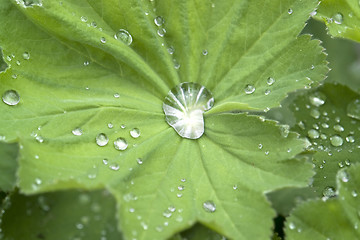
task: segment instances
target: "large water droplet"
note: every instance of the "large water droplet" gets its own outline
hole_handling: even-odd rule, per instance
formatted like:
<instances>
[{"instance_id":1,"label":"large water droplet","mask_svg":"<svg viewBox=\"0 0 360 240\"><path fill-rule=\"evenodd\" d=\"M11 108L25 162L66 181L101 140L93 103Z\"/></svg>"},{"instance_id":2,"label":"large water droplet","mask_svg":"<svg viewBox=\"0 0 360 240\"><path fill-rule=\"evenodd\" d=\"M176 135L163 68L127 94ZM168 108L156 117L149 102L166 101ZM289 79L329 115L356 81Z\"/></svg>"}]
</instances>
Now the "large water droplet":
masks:
<instances>
[{"instance_id":1,"label":"large water droplet","mask_svg":"<svg viewBox=\"0 0 360 240\"><path fill-rule=\"evenodd\" d=\"M107 136L105 135L107 134L101 133L97 135L96 138L96 142L98 146L103 146L107 145L107 144L109 140Z\"/></svg>"},{"instance_id":2,"label":"large water droplet","mask_svg":"<svg viewBox=\"0 0 360 240\"><path fill-rule=\"evenodd\" d=\"M13 90L8 90L5 92L4 93L2 97L3 102L8 105L13 106L18 104L20 100L20 96L17 91Z\"/></svg>"},{"instance_id":3,"label":"large water droplet","mask_svg":"<svg viewBox=\"0 0 360 240\"><path fill-rule=\"evenodd\" d=\"M196 139L200 138L204 132L204 124L203 113L208 110L211 109L214 104L214 99L210 91L208 91L205 87L196 83L186 82L178 85L169 92L165 99L163 105L163 109L166 116L166 120L169 125L174 128L177 133L183 138Z\"/></svg>"},{"instance_id":4,"label":"large water droplet","mask_svg":"<svg viewBox=\"0 0 360 240\"><path fill-rule=\"evenodd\" d=\"M336 147L344 145L343 144L343 138L337 135L333 135L335 136L330 137L330 141L332 145Z\"/></svg>"},{"instance_id":5,"label":"large water droplet","mask_svg":"<svg viewBox=\"0 0 360 240\"><path fill-rule=\"evenodd\" d=\"M132 45L131 44L133 40L131 35L127 30L121 29L114 35L114 38L128 45Z\"/></svg>"},{"instance_id":6,"label":"large water droplet","mask_svg":"<svg viewBox=\"0 0 360 240\"><path fill-rule=\"evenodd\" d=\"M310 96L309 99L312 105L316 106L317 107L318 107L324 104L326 100L326 96L322 93L320 92L316 92Z\"/></svg>"},{"instance_id":7,"label":"large water droplet","mask_svg":"<svg viewBox=\"0 0 360 240\"><path fill-rule=\"evenodd\" d=\"M216 208L216 206L213 201L206 201L203 203L203 207L205 211L210 212L215 212Z\"/></svg>"},{"instance_id":8,"label":"large water droplet","mask_svg":"<svg viewBox=\"0 0 360 240\"><path fill-rule=\"evenodd\" d=\"M115 149L120 150L126 150L128 146L128 145L127 141L123 138L118 138L114 141L114 145Z\"/></svg>"},{"instance_id":9,"label":"large water droplet","mask_svg":"<svg viewBox=\"0 0 360 240\"><path fill-rule=\"evenodd\" d=\"M356 99L352 101L347 105L347 115L352 118L360 120L360 99Z\"/></svg>"}]
</instances>

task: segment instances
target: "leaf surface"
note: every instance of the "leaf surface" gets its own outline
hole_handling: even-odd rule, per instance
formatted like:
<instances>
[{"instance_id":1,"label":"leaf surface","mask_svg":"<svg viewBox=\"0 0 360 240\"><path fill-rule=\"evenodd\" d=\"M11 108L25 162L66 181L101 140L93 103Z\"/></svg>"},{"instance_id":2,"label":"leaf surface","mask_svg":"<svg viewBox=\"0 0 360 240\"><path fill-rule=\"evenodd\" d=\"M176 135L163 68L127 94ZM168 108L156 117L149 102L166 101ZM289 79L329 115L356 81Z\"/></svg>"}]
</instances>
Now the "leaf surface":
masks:
<instances>
[{"instance_id":1,"label":"leaf surface","mask_svg":"<svg viewBox=\"0 0 360 240\"><path fill-rule=\"evenodd\" d=\"M316 239L322 240L331 239L360 239L360 233L359 228L360 220L359 222L360 201L358 195L360 191L360 179L359 177L360 165L355 163L354 166L339 171L336 178L337 179L338 197L329 199L325 201L319 200L306 202L295 209L287 220L286 229L286 239L289 240Z\"/></svg>"},{"instance_id":2,"label":"leaf surface","mask_svg":"<svg viewBox=\"0 0 360 240\"><path fill-rule=\"evenodd\" d=\"M10 144L0 143L0 190L3 191L7 192L13 190L15 186L16 182L16 171L18 167L17 159L18 153L18 145L16 144Z\"/></svg>"},{"instance_id":3,"label":"leaf surface","mask_svg":"<svg viewBox=\"0 0 360 240\"><path fill-rule=\"evenodd\" d=\"M31 1L7 1L0 5L0 31L8 34L0 36L0 42L9 68L1 74L0 93L15 89L20 94L20 102L13 106L0 103L0 132L7 142L20 142L19 186L22 192L30 194L72 188L97 189L107 187L117 199L120 224L126 238L149 239L165 239L198 222L228 237L237 239L270 238L274 214L264 194L275 189L293 186L304 187L312 175L311 166L293 158L305 148L305 142L276 123L245 114L221 113L228 110L267 109L277 105L290 92L322 80L327 70L325 56L318 41L312 41L309 36L297 36L317 1L245 1L231 0L215 3L204 0L180 2L176 1L96 1ZM205 134L198 140L183 139L166 123L162 108L163 100L170 89L181 82L199 82L214 94L215 107L205 114ZM113 37L122 29L131 34L133 42L129 46ZM248 83L256 89L252 94L246 94L244 88ZM261 224L263 229L254 228L253 221ZM157 16L164 20L160 25Z\"/></svg>"}]
</instances>

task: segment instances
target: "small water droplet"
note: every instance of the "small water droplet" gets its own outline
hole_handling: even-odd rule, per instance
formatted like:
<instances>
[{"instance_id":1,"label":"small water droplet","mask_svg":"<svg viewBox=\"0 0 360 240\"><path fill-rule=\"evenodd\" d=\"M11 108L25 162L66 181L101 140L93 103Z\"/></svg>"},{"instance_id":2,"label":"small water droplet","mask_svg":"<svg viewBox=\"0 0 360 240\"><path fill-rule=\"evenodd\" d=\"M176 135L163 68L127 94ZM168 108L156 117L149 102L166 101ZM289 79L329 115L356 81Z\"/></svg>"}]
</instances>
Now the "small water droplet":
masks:
<instances>
[{"instance_id":1,"label":"small water droplet","mask_svg":"<svg viewBox=\"0 0 360 240\"><path fill-rule=\"evenodd\" d=\"M113 98L119 98L120 96L120 94L119 93L115 93L113 96L115 97Z\"/></svg>"},{"instance_id":2,"label":"small water droplet","mask_svg":"<svg viewBox=\"0 0 360 240\"><path fill-rule=\"evenodd\" d=\"M98 146L104 146L108 144L109 140L106 134L102 133L101 133L97 135L96 138L96 142Z\"/></svg>"},{"instance_id":3,"label":"small water droplet","mask_svg":"<svg viewBox=\"0 0 360 240\"><path fill-rule=\"evenodd\" d=\"M341 181L345 183L349 181L349 177L347 172L345 171L339 171L338 175L341 180Z\"/></svg>"},{"instance_id":4,"label":"small water droplet","mask_svg":"<svg viewBox=\"0 0 360 240\"><path fill-rule=\"evenodd\" d=\"M136 160L139 165L143 164L143 162L142 158L137 158Z\"/></svg>"},{"instance_id":5,"label":"small water droplet","mask_svg":"<svg viewBox=\"0 0 360 240\"><path fill-rule=\"evenodd\" d=\"M206 49L202 51L202 53L204 56L208 55L208 51Z\"/></svg>"},{"instance_id":6,"label":"small water droplet","mask_svg":"<svg viewBox=\"0 0 360 240\"><path fill-rule=\"evenodd\" d=\"M176 49L172 46L171 46L167 49L169 54L172 55L174 54L175 50Z\"/></svg>"},{"instance_id":7,"label":"small water droplet","mask_svg":"<svg viewBox=\"0 0 360 240\"><path fill-rule=\"evenodd\" d=\"M297 125L301 128L299 129L305 130L306 128L305 123L303 121L299 121Z\"/></svg>"},{"instance_id":8,"label":"small water droplet","mask_svg":"<svg viewBox=\"0 0 360 240\"><path fill-rule=\"evenodd\" d=\"M103 159L102 161L104 165L107 165L108 163L108 159Z\"/></svg>"},{"instance_id":9,"label":"small water droplet","mask_svg":"<svg viewBox=\"0 0 360 240\"><path fill-rule=\"evenodd\" d=\"M308 132L308 136L312 139L318 139L320 135L318 131L314 129L310 129Z\"/></svg>"},{"instance_id":10,"label":"small water droplet","mask_svg":"<svg viewBox=\"0 0 360 240\"><path fill-rule=\"evenodd\" d=\"M183 138L196 139L200 138L204 132L204 125L203 112L211 109L214 104L214 99L209 91L205 87L195 83L184 82L186 83L182 83L171 90L166 97L163 105L163 109L166 116L166 120L169 125L174 128L177 133Z\"/></svg>"},{"instance_id":11,"label":"small water droplet","mask_svg":"<svg viewBox=\"0 0 360 240\"><path fill-rule=\"evenodd\" d=\"M130 131L130 135L134 138L136 138L140 137L140 130L138 128L134 128Z\"/></svg>"},{"instance_id":12,"label":"small water droplet","mask_svg":"<svg viewBox=\"0 0 360 240\"><path fill-rule=\"evenodd\" d=\"M76 127L76 128L72 130L73 135L77 136L81 136L83 133L82 129L78 127Z\"/></svg>"},{"instance_id":13,"label":"small water droplet","mask_svg":"<svg viewBox=\"0 0 360 240\"><path fill-rule=\"evenodd\" d=\"M32 7L37 6L41 7L42 5L42 1L40 0L17 0L17 3L22 4L23 7Z\"/></svg>"},{"instance_id":14,"label":"small water droplet","mask_svg":"<svg viewBox=\"0 0 360 240\"><path fill-rule=\"evenodd\" d=\"M30 58L30 54L28 52L24 52L23 55L22 55L24 60L29 60Z\"/></svg>"},{"instance_id":15,"label":"small water droplet","mask_svg":"<svg viewBox=\"0 0 360 240\"><path fill-rule=\"evenodd\" d=\"M101 37L100 40L101 43L105 44L106 42L106 38L105 37Z\"/></svg>"},{"instance_id":16,"label":"small water droplet","mask_svg":"<svg viewBox=\"0 0 360 240\"><path fill-rule=\"evenodd\" d=\"M97 24L94 20L93 23L92 21L90 25L95 28L97 27Z\"/></svg>"},{"instance_id":17,"label":"small water droplet","mask_svg":"<svg viewBox=\"0 0 360 240\"><path fill-rule=\"evenodd\" d=\"M344 130L344 129L341 125L337 124L338 125L334 125L333 129L338 132L343 132Z\"/></svg>"},{"instance_id":18,"label":"small water droplet","mask_svg":"<svg viewBox=\"0 0 360 240\"><path fill-rule=\"evenodd\" d=\"M354 189L351 193L351 194L353 197L357 197L358 195L358 194Z\"/></svg>"},{"instance_id":19,"label":"small water droplet","mask_svg":"<svg viewBox=\"0 0 360 240\"><path fill-rule=\"evenodd\" d=\"M154 18L154 22L156 26L162 26L164 23L165 22L163 17L159 16L158 16Z\"/></svg>"},{"instance_id":20,"label":"small water droplet","mask_svg":"<svg viewBox=\"0 0 360 240\"><path fill-rule=\"evenodd\" d=\"M124 29L120 29L114 36L114 38L120 41L121 41L127 45L131 45L131 44L133 41L132 35L126 30Z\"/></svg>"},{"instance_id":21,"label":"small water droplet","mask_svg":"<svg viewBox=\"0 0 360 240\"><path fill-rule=\"evenodd\" d=\"M158 36L163 37L164 37L165 33L166 35L166 30L163 28L161 28L157 30L157 32Z\"/></svg>"},{"instance_id":22,"label":"small water droplet","mask_svg":"<svg viewBox=\"0 0 360 240\"><path fill-rule=\"evenodd\" d=\"M312 109L310 112L310 114L313 118L318 119L320 118L320 114L319 110L315 109Z\"/></svg>"},{"instance_id":23,"label":"small water droplet","mask_svg":"<svg viewBox=\"0 0 360 240\"><path fill-rule=\"evenodd\" d=\"M3 102L8 105L11 106L17 105L20 101L20 96L17 91L13 90L8 90L6 91L5 91L2 97Z\"/></svg>"},{"instance_id":24,"label":"small water droplet","mask_svg":"<svg viewBox=\"0 0 360 240\"><path fill-rule=\"evenodd\" d=\"M111 129L114 127L112 123L111 122L107 124L108 128Z\"/></svg>"},{"instance_id":25,"label":"small water droplet","mask_svg":"<svg viewBox=\"0 0 360 240\"><path fill-rule=\"evenodd\" d=\"M109 166L110 169L116 171L118 171L120 167L117 163L111 163Z\"/></svg>"},{"instance_id":26,"label":"small water droplet","mask_svg":"<svg viewBox=\"0 0 360 240\"><path fill-rule=\"evenodd\" d=\"M342 14L340 13L336 13L332 18L334 22L334 23L338 24L342 24L343 22L343 18L344 18Z\"/></svg>"},{"instance_id":27,"label":"small water droplet","mask_svg":"<svg viewBox=\"0 0 360 240\"><path fill-rule=\"evenodd\" d=\"M260 143L258 146L259 149L262 149L263 147L264 146Z\"/></svg>"},{"instance_id":28,"label":"small water droplet","mask_svg":"<svg viewBox=\"0 0 360 240\"><path fill-rule=\"evenodd\" d=\"M123 138L117 138L114 142L114 146L116 150L122 150L122 151L127 149L128 145L127 141Z\"/></svg>"},{"instance_id":29,"label":"small water droplet","mask_svg":"<svg viewBox=\"0 0 360 240\"><path fill-rule=\"evenodd\" d=\"M355 141L355 140L354 136L350 135L349 134L346 138L346 141L350 143L354 143Z\"/></svg>"},{"instance_id":30,"label":"small water droplet","mask_svg":"<svg viewBox=\"0 0 360 240\"><path fill-rule=\"evenodd\" d=\"M356 99L352 101L347 105L347 115L352 118L360 120L360 99Z\"/></svg>"},{"instance_id":31,"label":"small water droplet","mask_svg":"<svg viewBox=\"0 0 360 240\"><path fill-rule=\"evenodd\" d=\"M322 123L321 126L326 129L330 127L329 126L327 123Z\"/></svg>"},{"instance_id":32,"label":"small water droplet","mask_svg":"<svg viewBox=\"0 0 360 240\"><path fill-rule=\"evenodd\" d=\"M288 9L288 13L290 16L293 12L293 11L290 7L290 9Z\"/></svg>"},{"instance_id":33,"label":"small water droplet","mask_svg":"<svg viewBox=\"0 0 360 240\"><path fill-rule=\"evenodd\" d=\"M82 22L87 22L88 20L86 16L81 16L81 18L80 18Z\"/></svg>"},{"instance_id":34,"label":"small water droplet","mask_svg":"<svg viewBox=\"0 0 360 240\"><path fill-rule=\"evenodd\" d=\"M310 96L309 99L312 105L316 106L317 107L322 106L326 101L326 97L323 93L319 92L316 92Z\"/></svg>"},{"instance_id":35,"label":"small water droplet","mask_svg":"<svg viewBox=\"0 0 360 240\"><path fill-rule=\"evenodd\" d=\"M249 84L247 84L244 89L245 93L249 95L250 94L254 93L256 89L253 85Z\"/></svg>"},{"instance_id":36,"label":"small water droplet","mask_svg":"<svg viewBox=\"0 0 360 240\"><path fill-rule=\"evenodd\" d=\"M289 228L290 230L294 230L296 228L294 223L292 222L289 223Z\"/></svg>"},{"instance_id":37,"label":"small water droplet","mask_svg":"<svg viewBox=\"0 0 360 240\"><path fill-rule=\"evenodd\" d=\"M214 202L212 201L205 201L202 206L203 206L204 210L211 213L216 211L216 206Z\"/></svg>"},{"instance_id":38,"label":"small water droplet","mask_svg":"<svg viewBox=\"0 0 360 240\"><path fill-rule=\"evenodd\" d=\"M323 191L323 196L326 198L330 198L336 196L336 192L334 188L332 187L328 187L330 186L326 187L325 188Z\"/></svg>"},{"instance_id":39,"label":"small water droplet","mask_svg":"<svg viewBox=\"0 0 360 240\"><path fill-rule=\"evenodd\" d=\"M338 147L343 145L343 138L338 135L335 135L330 137L330 141L333 146Z\"/></svg>"}]
</instances>

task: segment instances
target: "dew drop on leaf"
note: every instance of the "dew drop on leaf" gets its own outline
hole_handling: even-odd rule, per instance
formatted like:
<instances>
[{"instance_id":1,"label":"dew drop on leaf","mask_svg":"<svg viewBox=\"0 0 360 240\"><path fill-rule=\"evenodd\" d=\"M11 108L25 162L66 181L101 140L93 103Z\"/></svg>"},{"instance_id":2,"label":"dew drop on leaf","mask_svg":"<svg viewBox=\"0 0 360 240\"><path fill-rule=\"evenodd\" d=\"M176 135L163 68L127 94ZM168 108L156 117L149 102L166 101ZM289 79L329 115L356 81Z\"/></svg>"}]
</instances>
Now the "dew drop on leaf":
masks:
<instances>
[{"instance_id":1,"label":"dew drop on leaf","mask_svg":"<svg viewBox=\"0 0 360 240\"><path fill-rule=\"evenodd\" d=\"M204 56L208 55L208 51L205 49L205 51L204 49L202 53Z\"/></svg>"},{"instance_id":2,"label":"dew drop on leaf","mask_svg":"<svg viewBox=\"0 0 360 240\"><path fill-rule=\"evenodd\" d=\"M102 147L103 146L107 145L109 141L109 140L106 134L102 133L98 134L96 137L96 141L97 145Z\"/></svg>"},{"instance_id":3,"label":"dew drop on leaf","mask_svg":"<svg viewBox=\"0 0 360 240\"><path fill-rule=\"evenodd\" d=\"M335 196L336 194L336 192L334 188L332 187L328 187L330 186L326 187L325 187L323 191L323 196L326 198L330 198Z\"/></svg>"},{"instance_id":4,"label":"dew drop on leaf","mask_svg":"<svg viewBox=\"0 0 360 240\"><path fill-rule=\"evenodd\" d=\"M42 6L42 4L41 0L18 0L16 1L19 5L20 4L24 7Z\"/></svg>"},{"instance_id":5,"label":"dew drop on leaf","mask_svg":"<svg viewBox=\"0 0 360 240\"><path fill-rule=\"evenodd\" d=\"M209 91L203 86L196 83L185 82L178 85L171 90L165 98L163 105L163 110L166 117L166 121L181 137L191 139L198 139L204 134L204 124L203 113L213 107L214 103L214 99L210 91Z\"/></svg>"},{"instance_id":6,"label":"dew drop on leaf","mask_svg":"<svg viewBox=\"0 0 360 240\"><path fill-rule=\"evenodd\" d=\"M136 160L139 165L143 164L143 160L141 158L137 158Z\"/></svg>"},{"instance_id":7,"label":"dew drop on leaf","mask_svg":"<svg viewBox=\"0 0 360 240\"><path fill-rule=\"evenodd\" d=\"M249 95L250 94L254 93L256 89L253 85L249 84L247 84L244 89L245 93Z\"/></svg>"},{"instance_id":8,"label":"dew drop on leaf","mask_svg":"<svg viewBox=\"0 0 360 240\"><path fill-rule=\"evenodd\" d=\"M338 174L339 177L341 181L345 183L349 181L349 177L347 172L345 171L340 171Z\"/></svg>"},{"instance_id":9,"label":"dew drop on leaf","mask_svg":"<svg viewBox=\"0 0 360 240\"><path fill-rule=\"evenodd\" d=\"M350 143L354 143L355 141L355 140L354 136L350 135L349 134L346 138L346 141Z\"/></svg>"},{"instance_id":10,"label":"dew drop on leaf","mask_svg":"<svg viewBox=\"0 0 360 240\"><path fill-rule=\"evenodd\" d=\"M334 23L338 24L342 24L343 22L343 15L340 13L336 13L332 18L334 22Z\"/></svg>"},{"instance_id":11,"label":"dew drop on leaf","mask_svg":"<svg viewBox=\"0 0 360 240\"><path fill-rule=\"evenodd\" d=\"M82 22L87 22L88 20L86 16L81 16L81 18L80 18Z\"/></svg>"},{"instance_id":12,"label":"dew drop on leaf","mask_svg":"<svg viewBox=\"0 0 360 240\"><path fill-rule=\"evenodd\" d=\"M318 139L320 135L318 131L314 129L310 129L308 132L308 136L312 139Z\"/></svg>"},{"instance_id":13,"label":"dew drop on leaf","mask_svg":"<svg viewBox=\"0 0 360 240\"><path fill-rule=\"evenodd\" d=\"M154 18L154 22L156 26L162 26L163 25L165 21L164 21L163 17L159 16L158 16Z\"/></svg>"},{"instance_id":14,"label":"dew drop on leaf","mask_svg":"<svg viewBox=\"0 0 360 240\"><path fill-rule=\"evenodd\" d=\"M216 208L216 206L214 202L212 201L205 201L202 206L203 206L204 210L208 212L215 212Z\"/></svg>"},{"instance_id":15,"label":"dew drop on leaf","mask_svg":"<svg viewBox=\"0 0 360 240\"><path fill-rule=\"evenodd\" d=\"M333 129L337 132L343 132L344 130L344 129L341 125L337 124L338 125L334 125Z\"/></svg>"},{"instance_id":16,"label":"dew drop on leaf","mask_svg":"<svg viewBox=\"0 0 360 240\"><path fill-rule=\"evenodd\" d=\"M17 91L13 90L8 90L6 91L5 91L2 97L3 102L8 105L12 106L17 105L20 101L20 96Z\"/></svg>"},{"instance_id":17,"label":"dew drop on leaf","mask_svg":"<svg viewBox=\"0 0 360 240\"><path fill-rule=\"evenodd\" d=\"M127 45L131 45L131 44L133 41L132 35L126 30L124 29L120 29L114 36L114 38L120 41L121 41Z\"/></svg>"},{"instance_id":18,"label":"dew drop on leaf","mask_svg":"<svg viewBox=\"0 0 360 240\"><path fill-rule=\"evenodd\" d=\"M360 120L360 99L356 99L352 101L347 105L347 115L352 118Z\"/></svg>"},{"instance_id":19,"label":"dew drop on leaf","mask_svg":"<svg viewBox=\"0 0 360 240\"><path fill-rule=\"evenodd\" d=\"M81 136L83 133L82 129L78 127L76 127L76 128L72 130L73 135L77 136Z\"/></svg>"},{"instance_id":20,"label":"dew drop on leaf","mask_svg":"<svg viewBox=\"0 0 360 240\"><path fill-rule=\"evenodd\" d=\"M24 60L29 60L30 58L30 54L28 52L24 52L23 55L22 55Z\"/></svg>"},{"instance_id":21,"label":"dew drop on leaf","mask_svg":"<svg viewBox=\"0 0 360 240\"><path fill-rule=\"evenodd\" d=\"M105 44L106 42L106 38L105 37L101 37L100 40L101 43Z\"/></svg>"},{"instance_id":22,"label":"dew drop on leaf","mask_svg":"<svg viewBox=\"0 0 360 240\"><path fill-rule=\"evenodd\" d=\"M322 106L326 101L326 97L323 93L319 92L317 92L315 93L310 96L309 95L309 99L311 103L311 104L317 107Z\"/></svg>"},{"instance_id":23,"label":"dew drop on leaf","mask_svg":"<svg viewBox=\"0 0 360 240\"><path fill-rule=\"evenodd\" d=\"M119 170L120 167L119 166L117 163L111 163L109 166L110 169L115 171Z\"/></svg>"},{"instance_id":24,"label":"dew drop on leaf","mask_svg":"<svg viewBox=\"0 0 360 240\"><path fill-rule=\"evenodd\" d=\"M140 137L140 130L138 128L134 128L130 131L130 135L134 138L136 138Z\"/></svg>"},{"instance_id":25,"label":"dew drop on leaf","mask_svg":"<svg viewBox=\"0 0 360 240\"><path fill-rule=\"evenodd\" d=\"M115 97L113 98L119 98L120 96L120 94L119 93L115 93L113 96Z\"/></svg>"},{"instance_id":26,"label":"dew drop on leaf","mask_svg":"<svg viewBox=\"0 0 360 240\"><path fill-rule=\"evenodd\" d=\"M123 138L117 138L114 142L114 146L116 150L126 150L128 146L128 145L127 141Z\"/></svg>"},{"instance_id":27,"label":"dew drop on leaf","mask_svg":"<svg viewBox=\"0 0 360 240\"><path fill-rule=\"evenodd\" d=\"M310 114L313 118L318 119L319 119L320 115L320 112L316 109L312 109L310 112Z\"/></svg>"},{"instance_id":28,"label":"dew drop on leaf","mask_svg":"<svg viewBox=\"0 0 360 240\"><path fill-rule=\"evenodd\" d=\"M166 30L164 28L160 28L160 30L159 28L157 32L158 36L163 37L164 37L165 33L166 35Z\"/></svg>"},{"instance_id":29,"label":"dew drop on leaf","mask_svg":"<svg viewBox=\"0 0 360 240\"><path fill-rule=\"evenodd\" d=\"M335 147L338 147L343 145L343 138L338 135L333 135L335 136L331 136L330 139L331 144Z\"/></svg>"},{"instance_id":30,"label":"dew drop on leaf","mask_svg":"<svg viewBox=\"0 0 360 240\"><path fill-rule=\"evenodd\" d=\"M293 12L293 11L290 7L290 9L288 9L288 13L290 16Z\"/></svg>"}]
</instances>

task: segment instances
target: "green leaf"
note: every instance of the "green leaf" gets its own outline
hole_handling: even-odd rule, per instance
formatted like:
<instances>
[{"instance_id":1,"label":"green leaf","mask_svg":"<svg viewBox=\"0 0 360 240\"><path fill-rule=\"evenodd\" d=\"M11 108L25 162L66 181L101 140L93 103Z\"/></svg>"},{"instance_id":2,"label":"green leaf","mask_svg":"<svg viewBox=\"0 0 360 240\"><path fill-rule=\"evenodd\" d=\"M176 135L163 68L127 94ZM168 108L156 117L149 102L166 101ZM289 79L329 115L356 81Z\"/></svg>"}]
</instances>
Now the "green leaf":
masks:
<instances>
[{"instance_id":1,"label":"green leaf","mask_svg":"<svg viewBox=\"0 0 360 240\"><path fill-rule=\"evenodd\" d=\"M359 122L359 118L352 114L354 111L358 111L358 106L355 99L359 99L359 95L348 88L337 84L325 84L324 86L316 90L299 95L291 106L297 120L297 124L292 129L300 133L302 137L307 137L312 144L310 150L316 151L313 157L313 162L315 166L316 174L314 178L313 186L318 193L319 196L330 187L335 189L335 176L340 168L345 168L354 163L359 161L359 145L358 140L360 136L358 126Z\"/></svg>"},{"instance_id":2,"label":"green leaf","mask_svg":"<svg viewBox=\"0 0 360 240\"><path fill-rule=\"evenodd\" d=\"M200 224L198 224L180 234L183 238L180 239L193 239L212 240L222 240L226 239L225 237L218 234L205 227Z\"/></svg>"},{"instance_id":3,"label":"green leaf","mask_svg":"<svg viewBox=\"0 0 360 240\"><path fill-rule=\"evenodd\" d=\"M355 165L339 171L337 175L338 196L335 198L331 198L324 201L323 200L309 201L296 208L288 219L286 226L286 239L289 240L316 239L320 240L335 239L359 239L360 237L359 224L360 202L358 194L360 193L360 179L359 174L360 168L360 164L354 164Z\"/></svg>"},{"instance_id":4,"label":"green leaf","mask_svg":"<svg viewBox=\"0 0 360 240\"><path fill-rule=\"evenodd\" d=\"M359 46L358 42L351 41L347 39L335 38L332 37L326 33L325 24L321 22L310 19L307 26L302 31L308 34L312 34L314 39L315 38L322 40L322 45L326 50L327 55L328 53L327 59L329 62L329 67L332 70L327 74L326 82L337 82L347 86L353 90L360 92L360 67L357 50Z\"/></svg>"},{"instance_id":5,"label":"green leaf","mask_svg":"<svg viewBox=\"0 0 360 240\"><path fill-rule=\"evenodd\" d=\"M310 164L292 158L303 150L305 143L285 127L245 114L219 113L228 110L267 109L277 105L288 93L323 79L327 70L325 56L318 41L311 41L309 36L297 36L317 1L250 1L228 0L213 4L209 0L181 1L110 1L39 1L6 0L0 7L1 32L0 41L9 68L1 74L0 92L4 94L13 89L21 96L18 105L0 104L0 132L6 142L20 142L19 184L21 193L35 193L72 188L98 189L108 187L117 199L120 224L127 238L148 239L165 239L198 222L230 238L238 239L269 238L272 234L272 219L275 214L264 194L283 187L304 187L313 173ZM164 99L169 90L181 82L198 82L214 93L215 107L205 114L205 134L198 140L182 139L166 122L161 108ZM134 39L130 46L113 36L121 29L128 31ZM245 94L244 89L248 83L256 88L252 94ZM96 139L102 132L109 143L96 143ZM166 21L160 27L153 23L158 15ZM122 150L115 149L113 144L123 140ZM136 129L140 131L139 137L130 132ZM261 230L254 226L254 221L262 226ZM202 54L206 48L208 54Z\"/></svg>"},{"instance_id":6,"label":"green leaf","mask_svg":"<svg viewBox=\"0 0 360 240\"><path fill-rule=\"evenodd\" d=\"M18 167L17 159L18 151L18 145L16 144L10 144L0 143L0 190L3 191L7 192L13 190L15 186L16 182L16 171Z\"/></svg>"},{"instance_id":7,"label":"green leaf","mask_svg":"<svg viewBox=\"0 0 360 240\"><path fill-rule=\"evenodd\" d=\"M112 192L117 198L120 211L120 219L126 219L121 222L121 229L132 229L140 239L148 239L157 236L164 238L171 235L173 229L182 229L187 228L197 221L231 238L249 239L251 236L255 238L268 238L271 234L272 219L275 215L262 193L267 192L273 189L288 186L306 186L307 182L302 180L308 179L312 174L310 165L298 160L289 160L304 147L302 140L296 140L296 135L291 132L286 139L274 122L262 121L256 117L243 114L209 115L206 119L208 128L205 136L196 141L174 138L175 133L164 135L157 141L158 145L155 149L166 148L166 155L161 151L153 151L144 158L144 163L125 180L113 182ZM253 228L253 222L258 222L262 229ZM125 235L129 237L128 233L124 230ZM220 123L226 122L227 126Z\"/></svg>"},{"instance_id":8,"label":"green leaf","mask_svg":"<svg viewBox=\"0 0 360 240\"><path fill-rule=\"evenodd\" d=\"M359 42L360 40L360 4L358 0L345 0L341 1L335 0L323 0L320 5L315 16L316 19L324 21L328 28L329 34L335 37L347 38Z\"/></svg>"},{"instance_id":9,"label":"green leaf","mask_svg":"<svg viewBox=\"0 0 360 240\"><path fill-rule=\"evenodd\" d=\"M31 196L26 196L16 193L11 194L5 201L5 209L1 219L2 239L6 240L15 239L26 239L30 240L49 239L55 240L72 239L123 239L120 233L118 232L114 213L115 209L115 202L111 195L105 191L86 192L80 191L65 191Z\"/></svg>"}]
</instances>

